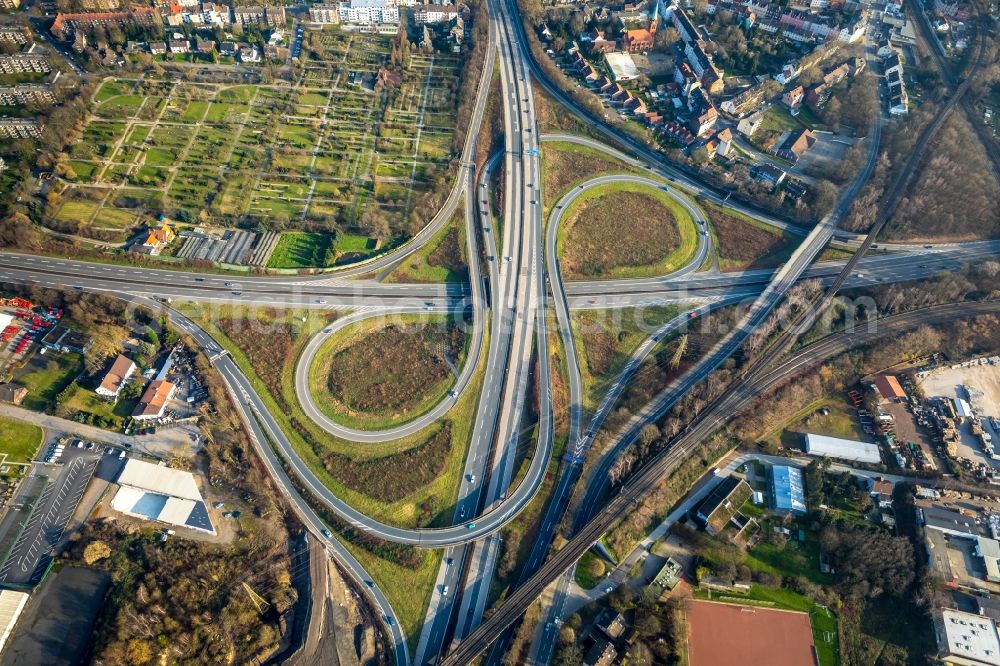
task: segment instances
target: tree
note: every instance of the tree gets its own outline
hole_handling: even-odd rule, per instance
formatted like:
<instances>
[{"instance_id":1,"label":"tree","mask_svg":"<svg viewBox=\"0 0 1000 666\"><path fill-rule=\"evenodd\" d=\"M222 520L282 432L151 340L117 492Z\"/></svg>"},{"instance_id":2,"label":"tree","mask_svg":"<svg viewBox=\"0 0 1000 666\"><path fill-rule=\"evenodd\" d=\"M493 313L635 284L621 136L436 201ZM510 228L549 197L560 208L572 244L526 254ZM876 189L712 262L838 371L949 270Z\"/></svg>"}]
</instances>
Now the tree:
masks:
<instances>
[{"instance_id":1,"label":"tree","mask_svg":"<svg viewBox=\"0 0 1000 666\"><path fill-rule=\"evenodd\" d=\"M85 547L83 555L84 561L87 565L92 565L99 561L107 558L111 556L112 552L108 544L103 541L97 540L91 542Z\"/></svg>"},{"instance_id":2,"label":"tree","mask_svg":"<svg viewBox=\"0 0 1000 666\"><path fill-rule=\"evenodd\" d=\"M565 625L560 629L558 636L559 645L567 646L576 642L576 632L572 627Z\"/></svg>"},{"instance_id":3,"label":"tree","mask_svg":"<svg viewBox=\"0 0 1000 666\"><path fill-rule=\"evenodd\" d=\"M604 576L606 568L604 561L595 557L590 559L589 563L587 565L587 573L596 578L599 578Z\"/></svg>"},{"instance_id":4,"label":"tree","mask_svg":"<svg viewBox=\"0 0 1000 666\"><path fill-rule=\"evenodd\" d=\"M369 205L359 220L359 227L365 233L373 237L383 239L389 237L389 228L388 221L380 209L374 205Z\"/></svg>"},{"instance_id":5,"label":"tree","mask_svg":"<svg viewBox=\"0 0 1000 666\"><path fill-rule=\"evenodd\" d=\"M642 619L637 622L636 629L641 636L648 638L654 637L660 633L662 629L660 621L654 614L646 614Z\"/></svg>"},{"instance_id":6,"label":"tree","mask_svg":"<svg viewBox=\"0 0 1000 666\"><path fill-rule=\"evenodd\" d=\"M574 644L568 646L561 650L558 656L554 661L557 666L579 666L583 663L584 655L582 649L578 646Z\"/></svg>"},{"instance_id":7,"label":"tree","mask_svg":"<svg viewBox=\"0 0 1000 666\"><path fill-rule=\"evenodd\" d=\"M672 48L680 39L680 35L676 28L669 26L655 33L654 40L654 50L666 51Z\"/></svg>"},{"instance_id":8,"label":"tree","mask_svg":"<svg viewBox=\"0 0 1000 666\"><path fill-rule=\"evenodd\" d=\"M136 638L128 641L127 654L128 663L132 666L143 666L149 663L153 660L153 652L152 648L148 642L144 640Z\"/></svg>"}]
</instances>

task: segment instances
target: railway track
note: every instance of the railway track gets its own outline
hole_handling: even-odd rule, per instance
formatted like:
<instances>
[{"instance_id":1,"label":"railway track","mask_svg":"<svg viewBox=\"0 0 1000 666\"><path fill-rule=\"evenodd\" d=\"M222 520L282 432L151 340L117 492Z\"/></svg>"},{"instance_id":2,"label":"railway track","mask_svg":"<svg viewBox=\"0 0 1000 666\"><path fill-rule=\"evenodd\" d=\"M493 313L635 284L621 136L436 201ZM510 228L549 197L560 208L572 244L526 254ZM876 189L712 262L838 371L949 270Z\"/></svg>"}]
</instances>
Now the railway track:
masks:
<instances>
[{"instance_id":1,"label":"railway track","mask_svg":"<svg viewBox=\"0 0 1000 666\"><path fill-rule=\"evenodd\" d=\"M728 389L686 427L664 451L648 461L626 485L558 551L552 555L526 583L512 592L498 609L441 661L442 666L456 666L470 663L504 631L518 620L549 584L569 568L644 495L654 489L661 479L687 458L701 442L758 395L788 374L827 357L821 354L850 348L884 335L920 324L948 321L960 316L1000 312L1000 303L960 304L928 309L884 319L875 333L845 333L835 336L840 344L828 340L808 346L793 358L771 371L767 370L825 310L894 213L928 146L968 89L975 74L982 66L985 58L985 40L981 34L977 42L977 54L964 79L934 118L922 131L909 156L888 191L873 225L858 248L809 314L804 314Z\"/></svg>"},{"instance_id":2,"label":"railway track","mask_svg":"<svg viewBox=\"0 0 1000 666\"><path fill-rule=\"evenodd\" d=\"M537 599L548 585L570 567L644 495L654 489L661 480L688 457L703 440L757 397L793 372L799 372L825 359L880 337L904 331L922 324L952 321L957 318L987 314L1000 314L1000 301L943 305L882 319L876 332L844 332L809 345L793 358L773 370L741 382L708 408L659 456L649 461L629 483L592 519L542 566L525 584L515 590L500 607L442 661L440 666L456 666L469 663L505 629L521 618L529 605Z\"/></svg>"}]
</instances>

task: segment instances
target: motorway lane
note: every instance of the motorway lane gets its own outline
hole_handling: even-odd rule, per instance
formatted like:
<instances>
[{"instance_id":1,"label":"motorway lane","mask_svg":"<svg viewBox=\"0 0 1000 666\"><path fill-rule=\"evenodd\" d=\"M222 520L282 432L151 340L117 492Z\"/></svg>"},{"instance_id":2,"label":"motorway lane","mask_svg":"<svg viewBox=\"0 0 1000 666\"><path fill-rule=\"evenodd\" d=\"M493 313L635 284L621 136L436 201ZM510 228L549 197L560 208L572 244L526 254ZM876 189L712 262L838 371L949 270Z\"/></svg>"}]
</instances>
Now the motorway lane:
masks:
<instances>
[{"instance_id":1,"label":"motorway lane","mask_svg":"<svg viewBox=\"0 0 1000 666\"><path fill-rule=\"evenodd\" d=\"M468 595L460 594L463 572L473 550L468 544L447 548L444 552L435 583L435 596L429 605L414 660L418 664L428 663L438 656L444 647L451 625L451 617L457 611L468 617ZM484 385L477 408L477 414L463 471L453 521L459 523L478 512L481 484L471 483L472 478L485 479L488 453L492 444L495 420L499 397L498 387ZM469 196L466 206L475 206L482 229L483 253L487 258L486 271L490 303L501 303L504 299L500 291L510 288L510 283L501 283L499 266L501 262L494 225L490 216L489 178L506 154L502 151L494 154L481 171L478 186L469 191L475 193L475 204ZM500 333L491 336L487 363L493 366L492 376L496 377L501 370L501 349L506 350L508 343ZM503 307L489 308L492 331L502 332L505 325L502 318L509 312ZM491 25L491 37L495 40L496 25L494 21ZM467 235L472 238L478 235L470 229ZM444 594L445 588L454 591L451 595ZM456 608L460 598L462 605Z\"/></svg>"},{"instance_id":2,"label":"motorway lane","mask_svg":"<svg viewBox=\"0 0 1000 666\"><path fill-rule=\"evenodd\" d=\"M1000 254L1000 241L977 241L965 243L938 244L928 247L918 246L906 252L869 255L861 259L857 267L858 273L878 273L871 276L872 281L900 281L908 275L923 277L933 270L952 271L966 264ZM566 281L566 292L571 296L601 294L637 294L670 290L689 290L731 288L769 283L774 273L774 269L758 269L746 271L721 273L715 272L693 272L677 277L670 276L599 281ZM804 279L838 275L846 261L817 262L802 273ZM878 276L887 280L877 280Z\"/></svg>"},{"instance_id":3,"label":"motorway lane","mask_svg":"<svg viewBox=\"0 0 1000 666\"><path fill-rule=\"evenodd\" d=\"M337 296L360 299L395 298L402 296L413 298L442 298L448 296L460 297L467 291L463 284L385 284L368 280L347 280L342 277L332 278L328 276L308 277L254 276L250 274L225 275L133 266L58 258L3 251L0 255L0 270L30 270L41 276L50 274L67 286L73 286L77 279L88 279L110 289L117 284L119 290L157 292L153 295L169 295L158 291L169 289L171 294L188 296L194 298L216 292L229 293L236 287L247 294L268 295L299 298Z\"/></svg>"},{"instance_id":4,"label":"motorway lane","mask_svg":"<svg viewBox=\"0 0 1000 666\"><path fill-rule=\"evenodd\" d=\"M525 305L512 313L516 341L511 356L514 374L507 379L488 486L483 501L489 503L502 502L513 477L518 444L523 433L521 429L534 358L548 358L545 312L545 287L542 251L541 180L537 126L529 75L520 53L511 42L510 18L502 15L505 8L494 3L490 6L492 15L500 18L502 85L505 100L514 101L505 109L514 117L509 121L520 144L516 167L522 172L523 197L521 205L514 209L519 218L515 223L510 215L505 216L505 231L514 224L520 224L524 239L517 255L505 260L506 265L515 264L522 277L519 286L519 302ZM485 610L489 588L499 553L499 538L494 536L484 541L477 541L468 552L468 569L461 608L455 625L455 637L460 639L480 622ZM511 496L530 488L533 495L544 476L551 450L552 430L548 363L537 364L539 372L533 388L538 394L539 419L536 444L526 476ZM508 143L508 167L513 156Z\"/></svg>"},{"instance_id":5,"label":"motorway lane","mask_svg":"<svg viewBox=\"0 0 1000 666\"><path fill-rule=\"evenodd\" d=\"M0 253L0 269L6 279L51 288L79 286L88 290L142 294L211 303L310 309L411 308L423 306L440 307L468 298L468 288L463 284L435 285L383 284L372 282L339 281L335 283L295 284L273 278L226 280L214 275L206 275L204 282L196 282L197 275L157 269L127 268L59 259ZM671 291L713 289L766 283L772 274L772 270L723 273L697 272L675 278L653 278L605 281L568 281L565 287L572 309L590 306L579 296L603 294L628 297L634 300L647 293L660 294ZM867 275L878 270L881 277L904 279L908 269L919 277L926 274L919 265L937 263L942 270L954 270L962 263L1000 254L1000 241L979 241L966 243L935 244L930 247L908 245L908 252L869 256L860 261L857 271ZM810 267L802 277L812 277L836 274L845 262L823 262ZM241 294L237 297L226 281L238 286ZM501 260L494 250L495 263Z\"/></svg>"}]
</instances>

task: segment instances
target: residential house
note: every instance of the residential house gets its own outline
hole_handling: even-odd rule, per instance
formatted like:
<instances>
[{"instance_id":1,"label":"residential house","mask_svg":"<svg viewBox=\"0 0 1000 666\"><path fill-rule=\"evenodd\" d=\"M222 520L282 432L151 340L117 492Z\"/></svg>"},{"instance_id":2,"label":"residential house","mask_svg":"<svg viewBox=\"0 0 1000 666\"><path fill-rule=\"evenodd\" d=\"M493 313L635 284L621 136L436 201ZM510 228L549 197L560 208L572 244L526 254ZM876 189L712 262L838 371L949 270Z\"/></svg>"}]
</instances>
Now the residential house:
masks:
<instances>
[{"instance_id":1,"label":"residential house","mask_svg":"<svg viewBox=\"0 0 1000 666\"><path fill-rule=\"evenodd\" d=\"M76 54L81 54L86 50L88 42L86 35L82 30L76 30L74 33L74 39L71 48Z\"/></svg>"},{"instance_id":2,"label":"residential house","mask_svg":"<svg viewBox=\"0 0 1000 666\"><path fill-rule=\"evenodd\" d=\"M583 666L611 666L617 657L617 652L613 644L606 640L600 638L588 651L584 657Z\"/></svg>"},{"instance_id":3,"label":"residential house","mask_svg":"<svg viewBox=\"0 0 1000 666\"><path fill-rule=\"evenodd\" d=\"M0 385L0 402L16 405L20 405L28 393L27 387L12 383L4 383Z\"/></svg>"},{"instance_id":4,"label":"residential house","mask_svg":"<svg viewBox=\"0 0 1000 666\"><path fill-rule=\"evenodd\" d=\"M801 85L798 85L785 92L782 98L782 103L786 105L793 115L797 114L798 111L801 106L805 96L805 91Z\"/></svg>"},{"instance_id":5,"label":"residential house","mask_svg":"<svg viewBox=\"0 0 1000 666\"><path fill-rule=\"evenodd\" d=\"M797 162L815 143L817 139L815 135L811 130L805 129L801 129L787 133L783 141L779 139L777 147L773 149L774 154L793 163Z\"/></svg>"},{"instance_id":6,"label":"residential house","mask_svg":"<svg viewBox=\"0 0 1000 666\"><path fill-rule=\"evenodd\" d=\"M741 116L757 109L763 101L765 90L763 84L751 87L732 98L721 103L720 107L722 111L733 116Z\"/></svg>"},{"instance_id":7,"label":"residential house","mask_svg":"<svg viewBox=\"0 0 1000 666\"><path fill-rule=\"evenodd\" d=\"M882 476L871 480L870 494L879 507L891 507L893 499L893 483L884 479Z\"/></svg>"},{"instance_id":8,"label":"residential house","mask_svg":"<svg viewBox=\"0 0 1000 666\"><path fill-rule=\"evenodd\" d=\"M210 2L203 2L201 7L202 9L202 22L207 25L225 28L232 25L232 15L229 7L225 5L221 5Z\"/></svg>"},{"instance_id":9,"label":"residential house","mask_svg":"<svg viewBox=\"0 0 1000 666\"><path fill-rule=\"evenodd\" d=\"M399 22L399 13L397 5L386 0L351 0L347 2L340 2L338 10L340 23L344 24L367 25L375 23L388 23L395 24Z\"/></svg>"},{"instance_id":10,"label":"residential house","mask_svg":"<svg viewBox=\"0 0 1000 666\"><path fill-rule=\"evenodd\" d=\"M449 39L453 46L452 47L453 52L458 53L460 50L465 38L465 19L460 15L454 19L454 22L449 31Z\"/></svg>"},{"instance_id":11,"label":"residential house","mask_svg":"<svg viewBox=\"0 0 1000 666\"><path fill-rule=\"evenodd\" d=\"M175 233L167 223L163 222L159 227L149 229L141 245L141 251L155 256L175 238Z\"/></svg>"},{"instance_id":12,"label":"residential house","mask_svg":"<svg viewBox=\"0 0 1000 666\"><path fill-rule=\"evenodd\" d=\"M99 395L110 398L117 399L126 381L136 370L136 365L132 360L119 354L95 391Z\"/></svg>"},{"instance_id":13,"label":"residential house","mask_svg":"<svg viewBox=\"0 0 1000 666\"><path fill-rule=\"evenodd\" d=\"M832 93L831 87L825 83L820 83L810 89L805 96L805 103L810 107L814 109L820 108L826 104Z\"/></svg>"},{"instance_id":14,"label":"residential house","mask_svg":"<svg viewBox=\"0 0 1000 666\"><path fill-rule=\"evenodd\" d=\"M164 55L167 51L167 47L166 42L149 42L149 50L151 54L156 55Z\"/></svg>"},{"instance_id":15,"label":"residential house","mask_svg":"<svg viewBox=\"0 0 1000 666\"><path fill-rule=\"evenodd\" d=\"M176 392L176 386L165 380L153 380L146 388L132 415L133 419L137 421L146 421L160 419L166 410L166 405Z\"/></svg>"},{"instance_id":16,"label":"residential house","mask_svg":"<svg viewBox=\"0 0 1000 666\"><path fill-rule=\"evenodd\" d=\"M675 65L674 72L674 82L678 85L680 92L686 103L689 103L690 97L694 89L701 88L701 82L690 67L686 62L680 62Z\"/></svg>"},{"instance_id":17,"label":"residential house","mask_svg":"<svg viewBox=\"0 0 1000 666\"><path fill-rule=\"evenodd\" d=\"M153 7L137 7L126 11L89 13L58 13L50 29L51 34L57 38L64 41L68 39L70 34L80 28L87 29L100 26L105 27L115 26L123 29L135 26L151 27L163 24L159 10Z\"/></svg>"},{"instance_id":18,"label":"residential house","mask_svg":"<svg viewBox=\"0 0 1000 666\"><path fill-rule=\"evenodd\" d=\"M606 39L604 31L594 30L581 37L581 41L589 44L590 51L596 53L605 53L613 51L617 49L617 41L612 39Z\"/></svg>"},{"instance_id":19,"label":"residential house","mask_svg":"<svg viewBox=\"0 0 1000 666\"><path fill-rule=\"evenodd\" d=\"M262 58L260 49L255 46L247 44L240 44L238 50L239 60L244 63L260 63Z\"/></svg>"},{"instance_id":20,"label":"residential house","mask_svg":"<svg viewBox=\"0 0 1000 666\"><path fill-rule=\"evenodd\" d=\"M190 49L190 43L186 40L171 40L169 44L170 52L173 54L184 54L188 53Z\"/></svg>"},{"instance_id":21,"label":"residential house","mask_svg":"<svg viewBox=\"0 0 1000 666\"><path fill-rule=\"evenodd\" d=\"M458 11L456 5L437 5L429 4L427 5L418 5L414 10L414 20L416 24L432 24L454 20L458 15Z\"/></svg>"},{"instance_id":22,"label":"residential house","mask_svg":"<svg viewBox=\"0 0 1000 666\"><path fill-rule=\"evenodd\" d=\"M265 9L265 22L267 26L273 29L282 28L286 25L286 17L285 8L282 6L270 6Z\"/></svg>"},{"instance_id":23,"label":"residential house","mask_svg":"<svg viewBox=\"0 0 1000 666\"><path fill-rule=\"evenodd\" d=\"M310 21L317 24L339 24L339 5L335 4L316 4L309 7Z\"/></svg>"},{"instance_id":24,"label":"residential house","mask_svg":"<svg viewBox=\"0 0 1000 666\"><path fill-rule=\"evenodd\" d=\"M625 618L618 612L609 608L601 612L595 620L595 625L606 637L612 641L619 639L625 632L627 627L625 623Z\"/></svg>"},{"instance_id":25,"label":"residential house","mask_svg":"<svg viewBox=\"0 0 1000 666\"><path fill-rule=\"evenodd\" d=\"M732 132L728 127L716 133L714 139L717 143L716 154L726 158L732 150L733 136Z\"/></svg>"},{"instance_id":26,"label":"residential house","mask_svg":"<svg viewBox=\"0 0 1000 666\"><path fill-rule=\"evenodd\" d=\"M652 50L655 32L645 28L639 29L629 30L625 32L623 44L625 50L631 53L642 52Z\"/></svg>"},{"instance_id":27,"label":"residential house","mask_svg":"<svg viewBox=\"0 0 1000 666\"><path fill-rule=\"evenodd\" d=\"M237 54L237 46L235 42L229 41L224 41L220 44L219 51L221 56L228 57L235 57Z\"/></svg>"},{"instance_id":28,"label":"residential house","mask_svg":"<svg viewBox=\"0 0 1000 666\"><path fill-rule=\"evenodd\" d=\"M884 73L887 76L892 73L896 73L901 77L903 74L903 63L898 52L893 50L883 61Z\"/></svg>"},{"instance_id":29,"label":"residential house","mask_svg":"<svg viewBox=\"0 0 1000 666\"><path fill-rule=\"evenodd\" d=\"M196 48L198 52L203 55L212 55L216 49L216 42L213 40L203 40L199 38L196 41Z\"/></svg>"},{"instance_id":30,"label":"residential house","mask_svg":"<svg viewBox=\"0 0 1000 666\"><path fill-rule=\"evenodd\" d=\"M753 135L761 125L763 122L763 114L759 113L756 113L740 120L737 125L737 130L745 136L749 137Z\"/></svg>"},{"instance_id":31,"label":"residential house","mask_svg":"<svg viewBox=\"0 0 1000 666\"><path fill-rule=\"evenodd\" d=\"M755 166L751 168L751 174L754 178L770 185L772 189L780 185L787 175L785 171L771 164L764 163Z\"/></svg>"},{"instance_id":32,"label":"residential house","mask_svg":"<svg viewBox=\"0 0 1000 666\"><path fill-rule=\"evenodd\" d=\"M260 26L267 25L266 11L264 7L232 7L233 22L242 26Z\"/></svg>"}]
</instances>

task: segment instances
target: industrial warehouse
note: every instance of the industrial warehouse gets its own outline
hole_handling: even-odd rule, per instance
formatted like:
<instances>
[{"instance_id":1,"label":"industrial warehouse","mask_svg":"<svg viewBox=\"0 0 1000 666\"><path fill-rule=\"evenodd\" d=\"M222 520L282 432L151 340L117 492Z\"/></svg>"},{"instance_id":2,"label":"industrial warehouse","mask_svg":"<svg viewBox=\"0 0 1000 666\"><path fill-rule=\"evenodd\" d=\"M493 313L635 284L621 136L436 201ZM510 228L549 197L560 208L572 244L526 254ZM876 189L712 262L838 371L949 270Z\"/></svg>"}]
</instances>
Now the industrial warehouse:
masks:
<instances>
[{"instance_id":1,"label":"industrial warehouse","mask_svg":"<svg viewBox=\"0 0 1000 666\"><path fill-rule=\"evenodd\" d=\"M191 473L130 458L117 479L120 488L111 503L112 508L124 514L215 534L204 500Z\"/></svg>"}]
</instances>

